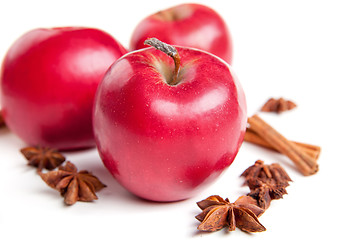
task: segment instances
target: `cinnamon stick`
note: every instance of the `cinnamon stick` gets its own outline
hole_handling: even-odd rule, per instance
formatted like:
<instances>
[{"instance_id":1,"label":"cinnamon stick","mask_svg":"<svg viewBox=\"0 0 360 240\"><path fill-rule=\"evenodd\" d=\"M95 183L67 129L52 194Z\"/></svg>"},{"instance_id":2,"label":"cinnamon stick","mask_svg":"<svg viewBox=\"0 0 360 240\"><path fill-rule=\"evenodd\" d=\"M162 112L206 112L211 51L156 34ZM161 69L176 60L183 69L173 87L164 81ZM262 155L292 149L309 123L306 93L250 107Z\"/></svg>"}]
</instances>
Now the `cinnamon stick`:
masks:
<instances>
[{"instance_id":1,"label":"cinnamon stick","mask_svg":"<svg viewBox=\"0 0 360 240\"><path fill-rule=\"evenodd\" d=\"M306 153L298 146L294 143L288 140L282 135L269 125L257 115L255 115L247 119L251 129L255 132L275 149L281 153L289 157L302 174L306 176L314 174L318 171L318 165L316 162L315 158L311 157Z\"/></svg>"},{"instance_id":2,"label":"cinnamon stick","mask_svg":"<svg viewBox=\"0 0 360 240\"><path fill-rule=\"evenodd\" d=\"M251 143L264 147L271 149L276 151L276 149L270 144L263 139L249 127L249 128L246 129L245 136L244 140ZM296 145L303 151L311 157L317 160L319 157L321 149L319 146L304 143L293 141L292 142Z\"/></svg>"}]
</instances>

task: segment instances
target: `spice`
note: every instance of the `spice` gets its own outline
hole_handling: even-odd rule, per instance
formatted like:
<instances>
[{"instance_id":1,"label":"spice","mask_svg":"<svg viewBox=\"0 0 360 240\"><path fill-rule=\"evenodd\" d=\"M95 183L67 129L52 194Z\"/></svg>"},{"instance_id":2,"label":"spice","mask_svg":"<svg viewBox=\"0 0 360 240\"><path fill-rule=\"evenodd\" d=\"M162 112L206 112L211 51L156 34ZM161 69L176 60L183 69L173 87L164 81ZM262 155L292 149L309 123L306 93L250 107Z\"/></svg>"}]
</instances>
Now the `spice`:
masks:
<instances>
[{"instance_id":1,"label":"spice","mask_svg":"<svg viewBox=\"0 0 360 240\"><path fill-rule=\"evenodd\" d=\"M5 126L5 122L3 118L2 111L1 109L0 111L0 127L1 127Z\"/></svg>"},{"instance_id":2,"label":"spice","mask_svg":"<svg viewBox=\"0 0 360 240\"><path fill-rule=\"evenodd\" d=\"M296 107L296 104L293 102L289 100L285 100L284 98L274 99L275 98L270 98L263 106L261 109L261 111L265 112L269 112L282 113L282 112L290 110Z\"/></svg>"},{"instance_id":3,"label":"spice","mask_svg":"<svg viewBox=\"0 0 360 240\"><path fill-rule=\"evenodd\" d=\"M253 181L259 183L256 187L256 185L252 183L252 186L255 186L248 195L249 196L256 200L258 206L263 209L265 210L268 209L272 200L272 197L270 196L271 188L267 185L263 183L260 181Z\"/></svg>"},{"instance_id":4,"label":"spice","mask_svg":"<svg viewBox=\"0 0 360 240\"><path fill-rule=\"evenodd\" d=\"M38 172L42 171L43 168L50 170L52 170L59 166L65 161L65 157L55 149L38 147L25 147L20 150L20 151L28 161L28 165L32 166L37 167Z\"/></svg>"},{"instance_id":5,"label":"spice","mask_svg":"<svg viewBox=\"0 0 360 240\"><path fill-rule=\"evenodd\" d=\"M267 229L259 222L258 217L265 211L256 205L256 201L252 198L248 196L242 196L237 199L234 203L230 203L228 198L224 199L217 195L213 195L197 203L198 207L204 211L195 217L202 223L198 226L198 230L211 232L216 231L228 226L230 231L234 231L236 227L246 232L261 232Z\"/></svg>"},{"instance_id":6,"label":"spice","mask_svg":"<svg viewBox=\"0 0 360 240\"><path fill-rule=\"evenodd\" d=\"M286 172L279 164L275 163L268 165L264 164L264 162L258 159L253 166L251 166L240 175L245 178L245 182L249 187L251 191L248 195L256 200L258 206L266 210L270 205L271 200L278 199L282 198L284 194L287 194L286 187L289 186L289 182L292 181Z\"/></svg>"},{"instance_id":7,"label":"spice","mask_svg":"<svg viewBox=\"0 0 360 240\"><path fill-rule=\"evenodd\" d=\"M78 172L78 171L75 165L68 161L67 160L65 166L61 166L56 170L45 173L40 172L39 174L44 181L51 187L59 191L64 198L64 202L68 205L72 205L78 201L83 201L87 202L92 201L98 199L95 193L105 187L107 187L100 180L89 172L84 170Z\"/></svg>"},{"instance_id":8,"label":"spice","mask_svg":"<svg viewBox=\"0 0 360 240\"><path fill-rule=\"evenodd\" d=\"M282 135L269 125L257 115L253 115L252 117L248 118L248 123L251 129L274 148L281 153L289 157L293 162L302 174L306 176L314 174L318 171L318 165L315 158L309 155L294 143L288 140Z\"/></svg>"},{"instance_id":9,"label":"spice","mask_svg":"<svg viewBox=\"0 0 360 240\"><path fill-rule=\"evenodd\" d=\"M286 172L278 163L274 163L270 165L266 165L262 160L257 160L254 165L251 166L244 171L240 176L244 177L247 182L258 179L264 182L270 182L274 184L288 186L289 184L288 182L292 181L291 179Z\"/></svg>"},{"instance_id":10,"label":"spice","mask_svg":"<svg viewBox=\"0 0 360 240\"><path fill-rule=\"evenodd\" d=\"M249 127L246 130L244 140L245 141L262 146L276 151L276 149L262 138L255 132ZM320 155L321 149L319 146L303 143L292 141L295 145L311 157L312 157L316 160L318 159Z\"/></svg>"}]
</instances>

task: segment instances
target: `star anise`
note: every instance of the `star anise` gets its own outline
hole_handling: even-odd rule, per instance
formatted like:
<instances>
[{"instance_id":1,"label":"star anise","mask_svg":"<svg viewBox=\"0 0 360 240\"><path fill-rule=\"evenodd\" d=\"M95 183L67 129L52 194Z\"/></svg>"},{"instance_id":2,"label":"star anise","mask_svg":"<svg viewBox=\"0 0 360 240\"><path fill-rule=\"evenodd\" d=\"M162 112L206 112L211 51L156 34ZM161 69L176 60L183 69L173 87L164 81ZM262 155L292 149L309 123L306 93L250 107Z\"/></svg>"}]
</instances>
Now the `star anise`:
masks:
<instances>
[{"instance_id":1,"label":"star anise","mask_svg":"<svg viewBox=\"0 0 360 240\"><path fill-rule=\"evenodd\" d=\"M260 180L252 180L248 182L251 191L248 195L256 200L258 206L266 210L269 207L272 200L282 198L284 194L287 194L286 187L283 185L277 185L272 181L264 182Z\"/></svg>"},{"instance_id":2,"label":"star anise","mask_svg":"<svg viewBox=\"0 0 360 240\"><path fill-rule=\"evenodd\" d=\"M259 186L255 188L255 187L251 189L250 193L247 195L249 196L255 200L257 205L261 208L265 210L269 208L272 199L271 193L273 189L266 184L262 183L261 181L257 181L259 184Z\"/></svg>"},{"instance_id":3,"label":"star anise","mask_svg":"<svg viewBox=\"0 0 360 240\"><path fill-rule=\"evenodd\" d=\"M213 195L197 203L197 205L204 211L195 217L202 223L198 226L198 230L211 232L219 230L227 226L229 227L229 231L234 231L237 227L243 231L250 232L259 232L264 231L267 229L259 222L258 217L265 211L257 206L256 205L256 201L250 197L246 196L242 196L237 199L234 203L230 203L229 199L224 199L217 195Z\"/></svg>"},{"instance_id":4,"label":"star anise","mask_svg":"<svg viewBox=\"0 0 360 240\"><path fill-rule=\"evenodd\" d=\"M244 171L241 175L248 182L252 180L260 180L264 182L271 182L274 184L276 184L284 186L288 186L290 181L292 181L291 179L283 168L278 163L274 163L270 165L264 164L263 160L257 160L254 165L251 166ZM252 181L252 182L247 184L257 183Z\"/></svg>"},{"instance_id":5,"label":"star anise","mask_svg":"<svg viewBox=\"0 0 360 240\"><path fill-rule=\"evenodd\" d=\"M271 200L276 199L282 198L284 194L287 194L286 187L289 186L289 181L292 181L286 172L279 164L275 163L268 165L264 164L264 162L258 159L253 166L251 166L242 173L241 176L245 177L246 183L249 187L251 191L248 195L256 200L258 206L266 210L270 205Z\"/></svg>"},{"instance_id":6,"label":"star anise","mask_svg":"<svg viewBox=\"0 0 360 240\"><path fill-rule=\"evenodd\" d=\"M38 147L25 147L20 150L20 151L28 161L28 165L32 166L37 167L39 173L43 168L49 169L47 170L52 170L59 166L65 161L65 157L55 149Z\"/></svg>"},{"instance_id":7,"label":"star anise","mask_svg":"<svg viewBox=\"0 0 360 240\"><path fill-rule=\"evenodd\" d=\"M65 166L61 166L56 170L45 173L40 173L41 178L51 187L59 191L64 198L64 202L68 205L72 205L78 201L82 201L87 202L92 201L98 199L95 193L105 187L106 187L97 177L93 175L89 172L84 170L78 172L78 171L75 165L68 161L67 160Z\"/></svg>"},{"instance_id":8,"label":"star anise","mask_svg":"<svg viewBox=\"0 0 360 240\"><path fill-rule=\"evenodd\" d=\"M266 112L274 112L279 113L290 110L296 107L296 105L294 102L287 100L286 100L283 98L276 99L272 98L271 98L262 106L261 111Z\"/></svg>"}]
</instances>

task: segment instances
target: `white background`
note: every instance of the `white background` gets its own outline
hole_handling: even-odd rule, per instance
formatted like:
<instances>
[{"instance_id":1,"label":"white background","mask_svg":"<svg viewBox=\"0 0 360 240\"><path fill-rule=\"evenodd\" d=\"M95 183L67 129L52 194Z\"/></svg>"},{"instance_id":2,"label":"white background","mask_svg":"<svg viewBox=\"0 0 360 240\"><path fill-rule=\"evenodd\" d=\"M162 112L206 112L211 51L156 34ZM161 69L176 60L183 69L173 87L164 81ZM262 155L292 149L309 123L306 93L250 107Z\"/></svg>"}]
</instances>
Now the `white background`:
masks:
<instances>
[{"instance_id":1,"label":"white background","mask_svg":"<svg viewBox=\"0 0 360 240\"><path fill-rule=\"evenodd\" d=\"M104 167L95 149L64 154L81 169L90 170L109 186L98 194L99 200L92 203L77 203L70 207L64 205L62 199L56 191L47 187L19 153L19 149L27 145L5 128L0 130L0 239L36 238L41 239L231 239L307 239L338 237L345 239L358 239L359 193L358 179L359 171L359 119L358 115L360 68L360 1L333 0L272 1L195 1L205 3L218 11L228 24L233 37L234 49L233 67L244 88L247 98L249 115L254 114L269 97L283 97L292 100L298 104L297 108L281 115L259 114L268 122L290 139L320 145L322 152L319 160L320 170L315 176L305 177L298 173L287 158L279 154L245 143L231 167L210 187L192 199L174 203L154 203L141 200L128 193L114 180ZM2 58L14 40L27 31L39 27L69 26L74 25L100 28L110 33L127 47L133 30L138 22L147 15L182 2L178 1L74 1L11 0L0 2L0 58ZM265 233L247 234L238 230L229 233L226 229L213 233L199 233L196 228L199 222L193 217L201 211L194 203L216 193L233 201L242 194L246 194L248 190L238 176L257 159L262 159L267 163L278 162L282 164L294 181L288 189L288 194L282 200L273 201L270 207L259 220L268 229Z\"/></svg>"}]
</instances>

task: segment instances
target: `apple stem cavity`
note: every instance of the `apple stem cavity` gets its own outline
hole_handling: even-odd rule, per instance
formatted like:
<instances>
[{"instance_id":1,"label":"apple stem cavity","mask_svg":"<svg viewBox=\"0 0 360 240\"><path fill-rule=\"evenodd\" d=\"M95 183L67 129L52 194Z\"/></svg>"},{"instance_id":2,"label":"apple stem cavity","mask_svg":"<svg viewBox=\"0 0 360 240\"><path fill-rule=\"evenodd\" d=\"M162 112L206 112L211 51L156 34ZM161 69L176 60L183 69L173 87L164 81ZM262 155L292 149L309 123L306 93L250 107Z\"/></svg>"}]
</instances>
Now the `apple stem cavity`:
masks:
<instances>
[{"instance_id":1,"label":"apple stem cavity","mask_svg":"<svg viewBox=\"0 0 360 240\"><path fill-rule=\"evenodd\" d=\"M146 40L145 39L144 44L145 44L153 47L163 52L169 56L173 58L175 66L172 79L168 80L167 79L167 84L171 85L175 85L179 83L178 74L179 76L180 68L180 56L177 50L174 46L167 44L161 41L156 38L150 38Z\"/></svg>"}]
</instances>

